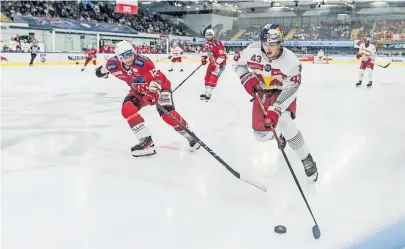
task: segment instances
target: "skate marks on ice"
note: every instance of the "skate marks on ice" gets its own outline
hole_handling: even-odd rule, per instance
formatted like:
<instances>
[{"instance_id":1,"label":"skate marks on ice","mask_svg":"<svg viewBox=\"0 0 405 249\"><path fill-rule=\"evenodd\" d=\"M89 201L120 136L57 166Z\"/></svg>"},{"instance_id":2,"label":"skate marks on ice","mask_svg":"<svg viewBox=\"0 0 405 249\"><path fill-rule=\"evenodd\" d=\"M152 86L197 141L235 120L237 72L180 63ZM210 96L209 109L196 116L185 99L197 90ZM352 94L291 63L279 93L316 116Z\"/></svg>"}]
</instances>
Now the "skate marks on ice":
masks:
<instances>
[{"instance_id":1,"label":"skate marks on ice","mask_svg":"<svg viewBox=\"0 0 405 249\"><path fill-rule=\"evenodd\" d=\"M52 161L62 158L83 156L90 149L115 151L110 148L104 148L98 144L101 135L115 129L122 118L117 110L120 110L122 98L111 96L103 92L95 93L62 93L45 96L41 101L34 96L28 96L24 102L12 95L2 99L2 130L7 132L3 135L1 148L3 152L14 147L25 146L26 150L17 153L21 154L26 153L35 157L47 158ZM181 159L187 153L196 152L178 142L168 141L157 147L171 152L178 151ZM228 128L229 123L225 123L215 129L204 131L202 135ZM122 133L127 132L131 135L130 130L122 124ZM169 134L173 134L176 140L180 139L174 131L170 130ZM5 172L21 171L22 168L5 170ZM36 168L24 166L28 171ZM126 155L131 153L122 150ZM156 122L163 123L160 119ZM153 116L159 116L155 112ZM46 152L44 147L48 148Z\"/></svg>"}]
</instances>

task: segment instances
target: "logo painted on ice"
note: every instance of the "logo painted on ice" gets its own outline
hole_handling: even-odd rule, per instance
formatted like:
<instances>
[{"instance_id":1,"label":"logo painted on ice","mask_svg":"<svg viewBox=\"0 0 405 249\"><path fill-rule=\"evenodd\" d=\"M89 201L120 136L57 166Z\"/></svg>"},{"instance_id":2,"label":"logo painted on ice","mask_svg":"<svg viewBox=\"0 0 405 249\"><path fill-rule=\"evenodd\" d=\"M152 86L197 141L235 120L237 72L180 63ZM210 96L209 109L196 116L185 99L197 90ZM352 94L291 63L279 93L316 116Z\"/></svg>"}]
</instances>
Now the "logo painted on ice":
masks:
<instances>
[{"instance_id":1,"label":"logo painted on ice","mask_svg":"<svg viewBox=\"0 0 405 249\"><path fill-rule=\"evenodd\" d=\"M266 72L270 72L272 68L270 64L266 64L265 66L265 70Z\"/></svg>"}]
</instances>

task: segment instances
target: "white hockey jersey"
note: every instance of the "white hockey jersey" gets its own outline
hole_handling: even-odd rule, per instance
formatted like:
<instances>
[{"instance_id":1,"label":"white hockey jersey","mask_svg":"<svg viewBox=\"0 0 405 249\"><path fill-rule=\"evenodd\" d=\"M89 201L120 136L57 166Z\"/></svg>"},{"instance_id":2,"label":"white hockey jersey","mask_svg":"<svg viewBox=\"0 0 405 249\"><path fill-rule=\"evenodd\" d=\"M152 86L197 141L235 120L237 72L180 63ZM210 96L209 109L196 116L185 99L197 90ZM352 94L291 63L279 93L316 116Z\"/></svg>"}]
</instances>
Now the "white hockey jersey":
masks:
<instances>
[{"instance_id":1,"label":"white hockey jersey","mask_svg":"<svg viewBox=\"0 0 405 249\"><path fill-rule=\"evenodd\" d=\"M239 77L247 73L251 72L259 78L262 92L265 93L275 89L282 91L278 97L275 104L279 106L283 111L286 110L296 97L296 93L301 83L301 70L302 66L299 60L295 54L287 48L283 48L282 53L276 60L269 60L266 54L262 52L260 42L255 42L250 45L241 52L235 55L233 65L233 69Z\"/></svg>"},{"instance_id":2,"label":"white hockey jersey","mask_svg":"<svg viewBox=\"0 0 405 249\"><path fill-rule=\"evenodd\" d=\"M372 63L376 63L375 62L377 55L376 47L372 44L370 43L368 47L366 48L364 43L362 43L359 48L359 53L362 54L362 60L367 61L369 61L369 59L371 59L370 62Z\"/></svg>"},{"instance_id":3,"label":"white hockey jersey","mask_svg":"<svg viewBox=\"0 0 405 249\"><path fill-rule=\"evenodd\" d=\"M25 52L29 52L31 45L28 43L21 43L22 51Z\"/></svg>"},{"instance_id":4,"label":"white hockey jersey","mask_svg":"<svg viewBox=\"0 0 405 249\"><path fill-rule=\"evenodd\" d=\"M179 47L178 46L176 47L171 49L171 55L174 59L175 58L183 57L183 50Z\"/></svg>"},{"instance_id":5,"label":"white hockey jersey","mask_svg":"<svg viewBox=\"0 0 405 249\"><path fill-rule=\"evenodd\" d=\"M319 50L317 56L320 57L324 57L324 52L321 48L321 50Z\"/></svg>"}]
</instances>

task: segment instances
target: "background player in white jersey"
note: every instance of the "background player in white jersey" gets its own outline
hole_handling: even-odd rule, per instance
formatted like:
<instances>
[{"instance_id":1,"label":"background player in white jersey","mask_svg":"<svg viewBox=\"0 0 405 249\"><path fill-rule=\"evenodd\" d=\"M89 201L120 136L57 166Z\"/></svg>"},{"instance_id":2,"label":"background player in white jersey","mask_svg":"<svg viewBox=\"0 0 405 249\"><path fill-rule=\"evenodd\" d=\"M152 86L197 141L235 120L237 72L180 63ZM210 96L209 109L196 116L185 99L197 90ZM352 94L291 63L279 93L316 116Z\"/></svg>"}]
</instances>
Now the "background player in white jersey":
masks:
<instances>
[{"instance_id":1,"label":"background player in white jersey","mask_svg":"<svg viewBox=\"0 0 405 249\"><path fill-rule=\"evenodd\" d=\"M282 133L289 145L296 153L302 162L307 176L316 181L318 176L317 167L305 143L302 135L293 120L296 114L296 97L301 81L301 65L296 55L292 52L282 46L283 42L283 32L282 27L277 24L267 24L263 29L260 35L260 42L255 42L234 57L233 69L240 78L242 84L247 92L254 97L258 96L254 101L252 113L252 127L254 131L254 135L257 140L264 142L274 138L269 126L271 125ZM264 117L262 110L258 101L261 101L264 105L266 112Z\"/></svg>"},{"instance_id":2,"label":"background player in white jersey","mask_svg":"<svg viewBox=\"0 0 405 249\"><path fill-rule=\"evenodd\" d=\"M173 70L173 68L175 63L179 63L180 67L180 72L183 72L182 60L183 56L183 50L177 45L175 45L171 50L171 55L167 58L172 60L171 61L170 69L167 71L172 72Z\"/></svg>"},{"instance_id":3,"label":"background player in white jersey","mask_svg":"<svg viewBox=\"0 0 405 249\"><path fill-rule=\"evenodd\" d=\"M364 38L364 43L360 44L359 53L356 55L357 59L361 59L360 69L359 74L359 80L357 84L356 82L356 86L360 86L362 83L363 78L365 70L368 69L368 79L369 81L367 85L369 87L373 86L372 85L372 75L374 67L376 57L377 53L375 46L373 44L372 45L369 37L365 37L367 38Z\"/></svg>"},{"instance_id":4,"label":"background player in white jersey","mask_svg":"<svg viewBox=\"0 0 405 249\"><path fill-rule=\"evenodd\" d=\"M324 55L325 57L324 52L321 48L318 52L317 57L317 64L324 63Z\"/></svg>"}]
</instances>

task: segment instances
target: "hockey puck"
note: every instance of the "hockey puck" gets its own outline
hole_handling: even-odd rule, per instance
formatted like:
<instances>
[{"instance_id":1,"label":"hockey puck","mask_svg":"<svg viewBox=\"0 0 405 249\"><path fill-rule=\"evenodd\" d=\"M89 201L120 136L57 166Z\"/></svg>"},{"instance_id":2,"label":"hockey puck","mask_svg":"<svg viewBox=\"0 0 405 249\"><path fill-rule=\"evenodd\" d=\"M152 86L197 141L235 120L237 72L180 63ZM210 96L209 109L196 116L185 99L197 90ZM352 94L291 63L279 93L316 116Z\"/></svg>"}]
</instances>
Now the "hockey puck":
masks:
<instances>
[{"instance_id":1,"label":"hockey puck","mask_svg":"<svg viewBox=\"0 0 405 249\"><path fill-rule=\"evenodd\" d=\"M286 229L287 230L285 226L279 225L278 225L274 227L274 231L277 233L282 234L286 233Z\"/></svg>"}]
</instances>

